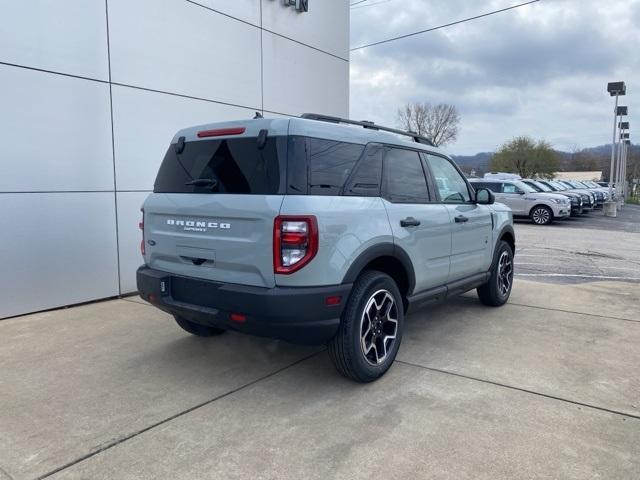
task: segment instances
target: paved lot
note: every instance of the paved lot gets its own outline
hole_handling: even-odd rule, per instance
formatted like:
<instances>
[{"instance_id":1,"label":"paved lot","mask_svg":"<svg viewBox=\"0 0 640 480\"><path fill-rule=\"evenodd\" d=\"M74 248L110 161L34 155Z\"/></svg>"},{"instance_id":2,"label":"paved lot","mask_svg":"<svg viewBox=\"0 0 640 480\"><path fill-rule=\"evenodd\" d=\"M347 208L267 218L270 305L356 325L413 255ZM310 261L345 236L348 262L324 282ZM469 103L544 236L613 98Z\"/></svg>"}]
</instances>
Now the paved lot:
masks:
<instances>
[{"instance_id":1,"label":"paved lot","mask_svg":"<svg viewBox=\"0 0 640 480\"><path fill-rule=\"evenodd\" d=\"M405 338L396 364L382 380L370 385L356 385L335 374L324 349L293 346L285 343L230 334L206 340L188 336L176 327L170 317L133 297L0 321L0 480L46 477L60 479L170 478L359 479L375 478L502 479L525 478L640 479L640 288L637 282L592 280L557 285L557 277L518 277L510 303L499 310L481 306L472 293L408 318ZM518 223L518 260L533 248L564 248L563 236L597 229L544 228ZM589 236L567 251L572 255L607 246ZM626 261L640 261L637 250Z\"/></svg>"},{"instance_id":2,"label":"paved lot","mask_svg":"<svg viewBox=\"0 0 640 480\"><path fill-rule=\"evenodd\" d=\"M640 282L640 205L626 205L617 218L605 217L598 210L585 216L555 222L550 226L540 227L526 221L517 221L516 226L517 240L516 273L521 278L559 283L577 283L606 280Z\"/></svg>"}]
</instances>

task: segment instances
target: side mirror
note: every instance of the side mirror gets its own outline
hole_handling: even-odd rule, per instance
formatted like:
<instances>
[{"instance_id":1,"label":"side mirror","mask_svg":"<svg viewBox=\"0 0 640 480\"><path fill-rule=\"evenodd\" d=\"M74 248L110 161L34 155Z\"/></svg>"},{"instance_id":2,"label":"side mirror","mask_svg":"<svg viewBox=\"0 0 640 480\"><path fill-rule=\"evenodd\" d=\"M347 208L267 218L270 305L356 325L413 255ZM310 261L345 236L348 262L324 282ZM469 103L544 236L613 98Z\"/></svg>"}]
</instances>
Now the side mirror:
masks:
<instances>
[{"instance_id":1,"label":"side mirror","mask_svg":"<svg viewBox=\"0 0 640 480\"><path fill-rule=\"evenodd\" d=\"M519 190L516 192L520 195L524 195L526 193L523 191Z\"/></svg>"},{"instance_id":2,"label":"side mirror","mask_svg":"<svg viewBox=\"0 0 640 480\"><path fill-rule=\"evenodd\" d=\"M476 203L484 205L490 205L495 203L495 197L492 191L485 188L481 188L476 191Z\"/></svg>"}]
</instances>

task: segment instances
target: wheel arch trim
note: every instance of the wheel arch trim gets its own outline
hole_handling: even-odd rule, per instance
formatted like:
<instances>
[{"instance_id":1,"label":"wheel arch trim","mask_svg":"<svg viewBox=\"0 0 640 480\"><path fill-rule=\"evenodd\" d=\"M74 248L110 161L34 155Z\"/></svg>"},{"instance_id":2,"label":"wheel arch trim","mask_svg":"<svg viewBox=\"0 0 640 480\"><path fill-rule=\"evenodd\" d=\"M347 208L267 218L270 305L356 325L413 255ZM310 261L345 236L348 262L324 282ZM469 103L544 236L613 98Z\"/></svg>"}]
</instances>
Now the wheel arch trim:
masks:
<instances>
[{"instance_id":1,"label":"wheel arch trim","mask_svg":"<svg viewBox=\"0 0 640 480\"><path fill-rule=\"evenodd\" d=\"M371 246L359 254L348 269L341 283L353 283L368 264L377 259L383 257L391 257L400 262L406 272L408 284L407 292L407 296L412 294L415 287L415 272L410 257L404 249L390 242L387 242Z\"/></svg>"}]
</instances>

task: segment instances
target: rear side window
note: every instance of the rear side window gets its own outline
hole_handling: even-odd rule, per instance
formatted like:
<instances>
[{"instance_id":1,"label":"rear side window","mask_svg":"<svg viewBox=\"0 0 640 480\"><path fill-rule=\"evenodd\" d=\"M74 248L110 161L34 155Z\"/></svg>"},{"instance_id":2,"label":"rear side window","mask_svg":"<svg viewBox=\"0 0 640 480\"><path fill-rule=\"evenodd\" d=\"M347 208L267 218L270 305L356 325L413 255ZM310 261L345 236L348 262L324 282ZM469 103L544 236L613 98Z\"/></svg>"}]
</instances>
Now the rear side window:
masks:
<instances>
[{"instance_id":1,"label":"rear side window","mask_svg":"<svg viewBox=\"0 0 640 480\"><path fill-rule=\"evenodd\" d=\"M493 192L495 192L499 193L501 190L501 184L499 183L486 183L474 182L470 185L472 185L476 191L482 188L490 190Z\"/></svg>"},{"instance_id":2,"label":"rear side window","mask_svg":"<svg viewBox=\"0 0 640 480\"><path fill-rule=\"evenodd\" d=\"M194 141L185 143L182 153L176 153L174 145L170 145L158 173L154 186L154 193L252 194L277 194L282 192L285 175L286 151L286 139L279 137L269 137L263 149L258 149L256 137ZM188 185L194 180L205 180L199 185ZM206 180L211 180L207 185Z\"/></svg>"},{"instance_id":3,"label":"rear side window","mask_svg":"<svg viewBox=\"0 0 640 480\"><path fill-rule=\"evenodd\" d=\"M339 195L364 149L363 145L313 138L308 138L308 179L309 183L308 194L313 195Z\"/></svg>"},{"instance_id":4,"label":"rear side window","mask_svg":"<svg viewBox=\"0 0 640 480\"><path fill-rule=\"evenodd\" d=\"M365 153L358 163L344 190L344 194L350 196L379 196L382 171L382 161L384 148L380 146L371 146Z\"/></svg>"},{"instance_id":5,"label":"rear side window","mask_svg":"<svg viewBox=\"0 0 640 480\"><path fill-rule=\"evenodd\" d=\"M419 154L414 151L394 148L389 148L386 153L384 162L385 190L386 196L389 201L396 203L424 203L428 202L429 198L427 185Z\"/></svg>"}]
</instances>

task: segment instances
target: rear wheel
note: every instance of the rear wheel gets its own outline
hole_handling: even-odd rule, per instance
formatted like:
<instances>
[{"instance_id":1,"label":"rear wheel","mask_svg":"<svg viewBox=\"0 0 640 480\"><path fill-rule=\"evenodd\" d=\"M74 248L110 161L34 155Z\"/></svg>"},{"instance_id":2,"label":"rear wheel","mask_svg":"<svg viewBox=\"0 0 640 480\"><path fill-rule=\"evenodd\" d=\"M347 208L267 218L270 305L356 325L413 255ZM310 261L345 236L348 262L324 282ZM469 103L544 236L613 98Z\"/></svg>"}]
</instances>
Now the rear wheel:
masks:
<instances>
[{"instance_id":1,"label":"rear wheel","mask_svg":"<svg viewBox=\"0 0 640 480\"><path fill-rule=\"evenodd\" d=\"M397 354L402 336L404 316L402 298L394 280L384 273L376 271L366 271L357 279L342 316L339 331L329 344L329 355L337 370L346 377L359 382L370 382L379 378L389 369Z\"/></svg>"},{"instance_id":2,"label":"rear wheel","mask_svg":"<svg viewBox=\"0 0 640 480\"><path fill-rule=\"evenodd\" d=\"M552 210L548 207L544 205L538 205L533 208L530 214L531 219L535 224L540 225L546 225L550 224L553 220L553 214Z\"/></svg>"},{"instance_id":3,"label":"rear wheel","mask_svg":"<svg viewBox=\"0 0 640 480\"><path fill-rule=\"evenodd\" d=\"M177 315L174 315L175 320L180 327L189 333L197 336L204 337L209 337L223 334L226 330L218 328L200 324L190 321L184 318Z\"/></svg>"},{"instance_id":4,"label":"rear wheel","mask_svg":"<svg viewBox=\"0 0 640 480\"><path fill-rule=\"evenodd\" d=\"M491 275L487 283L477 288L478 297L483 304L490 306L500 306L507 302L510 295L513 283L514 268L513 261L513 252L510 245L506 241L501 241L492 266Z\"/></svg>"}]
</instances>

